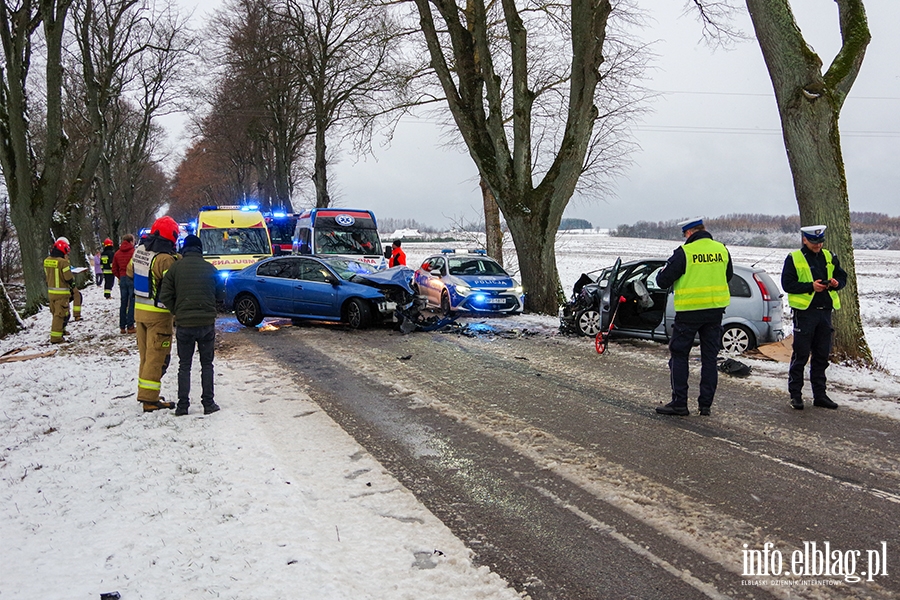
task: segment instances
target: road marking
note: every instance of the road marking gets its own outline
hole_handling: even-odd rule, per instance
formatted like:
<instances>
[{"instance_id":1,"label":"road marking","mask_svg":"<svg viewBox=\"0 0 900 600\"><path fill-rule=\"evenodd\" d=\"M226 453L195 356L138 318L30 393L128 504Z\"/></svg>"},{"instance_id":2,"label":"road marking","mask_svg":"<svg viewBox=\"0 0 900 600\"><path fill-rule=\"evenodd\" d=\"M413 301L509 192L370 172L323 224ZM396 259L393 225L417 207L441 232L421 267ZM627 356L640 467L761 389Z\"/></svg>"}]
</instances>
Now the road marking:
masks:
<instances>
[{"instance_id":1,"label":"road marking","mask_svg":"<svg viewBox=\"0 0 900 600\"><path fill-rule=\"evenodd\" d=\"M611 537L636 554L659 566L672 575L690 585L708 597L718 600L728 600L729 597L721 593L713 585L696 578L688 572L678 568L616 530L613 526L607 524L586 513L577 507L563 500L550 491L539 486L533 486L535 490L554 502L558 506L565 509L590 524L591 528Z\"/></svg>"}]
</instances>

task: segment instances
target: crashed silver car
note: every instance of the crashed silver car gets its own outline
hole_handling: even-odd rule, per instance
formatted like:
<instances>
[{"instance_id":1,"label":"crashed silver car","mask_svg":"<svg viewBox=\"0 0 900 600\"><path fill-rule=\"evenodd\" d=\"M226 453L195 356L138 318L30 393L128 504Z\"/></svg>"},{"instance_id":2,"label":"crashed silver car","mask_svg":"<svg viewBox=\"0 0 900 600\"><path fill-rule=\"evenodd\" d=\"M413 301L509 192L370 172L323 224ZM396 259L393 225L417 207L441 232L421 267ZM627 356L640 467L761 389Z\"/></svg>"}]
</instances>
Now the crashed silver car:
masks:
<instances>
[{"instance_id":1,"label":"crashed silver car","mask_svg":"<svg viewBox=\"0 0 900 600\"><path fill-rule=\"evenodd\" d=\"M640 338L669 342L675 315L673 289L663 289L656 285L656 276L666 264L665 259L643 259L622 264L620 259L612 266L590 273L583 274L575 284L571 300L560 310L561 330L590 336L609 329L611 314L614 318L611 336ZM722 349L729 354L738 354L762 344L779 341L784 337L782 325L783 309L780 290L773 279L761 268L734 264L734 276L729 283L731 299L723 317Z\"/></svg>"}]
</instances>

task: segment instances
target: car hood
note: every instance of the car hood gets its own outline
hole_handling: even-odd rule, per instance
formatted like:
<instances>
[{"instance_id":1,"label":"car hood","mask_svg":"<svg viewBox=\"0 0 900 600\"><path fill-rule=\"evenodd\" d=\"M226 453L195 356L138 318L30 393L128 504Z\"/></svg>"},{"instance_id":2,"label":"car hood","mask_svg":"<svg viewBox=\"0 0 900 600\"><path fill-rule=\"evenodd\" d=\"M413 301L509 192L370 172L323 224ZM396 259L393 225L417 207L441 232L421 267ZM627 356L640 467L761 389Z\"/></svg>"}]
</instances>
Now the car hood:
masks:
<instances>
[{"instance_id":1,"label":"car hood","mask_svg":"<svg viewBox=\"0 0 900 600\"><path fill-rule=\"evenodd\" d=\"M483 289L506 289L517 285L511 277L499 275L452 275L447 278L447 281L456 284L463 284L472 288Z\"/></svg>"},{"instance_id":2,"label":"car hood","mask_svg":"<svg viewBox=\"0 0 900 600\"><path fill-rule=\"evenodd\" d=\"M386 287L399 287L412 295L416 295L410 284L415 271L405 266L397 266L385 270L368 273L360 273L356 275L357 282L382 289Z\"/></svg>"}]
</instances>

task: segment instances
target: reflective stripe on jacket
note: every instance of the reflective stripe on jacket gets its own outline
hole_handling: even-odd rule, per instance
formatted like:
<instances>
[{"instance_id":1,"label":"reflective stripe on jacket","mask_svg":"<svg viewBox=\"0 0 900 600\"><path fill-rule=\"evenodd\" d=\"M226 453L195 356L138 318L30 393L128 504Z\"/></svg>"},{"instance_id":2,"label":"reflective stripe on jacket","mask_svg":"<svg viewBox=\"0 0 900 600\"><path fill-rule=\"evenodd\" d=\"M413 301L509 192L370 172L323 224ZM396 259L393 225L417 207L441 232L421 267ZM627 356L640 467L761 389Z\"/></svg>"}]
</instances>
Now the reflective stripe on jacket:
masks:
<instances>
[{"instance_id":1,"label":"reflective stripe on jacket","mask_svg":"<svg viewBox=\"0 0 900 600\"><path fill-rule=\"evenodd\" d=\"M728 252L724 245L710 238L702 238L682 246L686 260L685 273L674 283L674 305L676 312L728 307L730 300L730 295L727 278Z\"/></svg>"},{"instance_id":2,"label":"reflective stripe on jacket","mask_svg":"<svg viewBox=\"0 0 900 600\"><path fill-rule=\"evenodd\" d=\"M69 296L71 292L70 282L74 279L71 273L69 261L65 258L55 257L52 256L45 259L43 264L45 271L45 276L48 289L48 294L52 296Z\"/></svg>"},{"instance_id":3,"label":"reflective stripe on jacket","mask_svg":"<svg viewBox=\"0 0 900 600\"><path fill-rule=\"evenodd\" d=\"M801 250L795 250L791 254L797 275L797 281L801 283L811 283L814 281L809 263ZM815 292L800 294L788 294L788 302L791 307L798 310L804 310L808 309L814 296ZM834 266L831 253L827 250L823 248L821 251L826 261L827 277L829 281L833 278L834 270ZM832 308L836 310L840 309L840 300L836 290L829 290L829 294L832 302Z\"/></svg>"}]
</instances>

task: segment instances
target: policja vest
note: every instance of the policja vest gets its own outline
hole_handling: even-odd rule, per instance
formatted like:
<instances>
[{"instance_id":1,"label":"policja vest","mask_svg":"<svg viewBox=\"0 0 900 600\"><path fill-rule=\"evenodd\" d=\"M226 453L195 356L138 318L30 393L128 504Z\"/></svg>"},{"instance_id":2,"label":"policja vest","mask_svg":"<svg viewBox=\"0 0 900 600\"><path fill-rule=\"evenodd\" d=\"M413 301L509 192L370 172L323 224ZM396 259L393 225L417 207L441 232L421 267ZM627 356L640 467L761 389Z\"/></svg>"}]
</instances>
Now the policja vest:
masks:
<instances>
[{"instance_id":1,"label":"policja vest","mask_svg":"<svg viewBox=\"0 0 900 600\"><path fill-rule=\"evenodd\" d=\"M798 282L805 283L813 283L812 273L807 259L801 250L797 250L791 253L797 276ZM800 294L788 294L788 298L789 306L798 310L804 310L808 309L811 303L815 292ZM826 271L828 280L833 279L834 267L831 253L827 250L823 248L821 251L826 260ZM836 290L828 290L832 301L832 306L834 310L840 309L840 300Z\"/></svg>"},{"instance_id":2,"label":"policja vest","mask_svg":"<svg viewBox=\"0 0 900 600\"><path fill-rule=\"evenodd\" d=\"M710 238L702 238L682 246L686 260L685 273L674 283L674 305L676 312L728 307L730 300L730 295L727 278L728 252L724 245Z\"/></svg>"}]
</instances>

